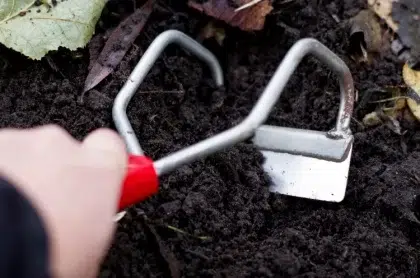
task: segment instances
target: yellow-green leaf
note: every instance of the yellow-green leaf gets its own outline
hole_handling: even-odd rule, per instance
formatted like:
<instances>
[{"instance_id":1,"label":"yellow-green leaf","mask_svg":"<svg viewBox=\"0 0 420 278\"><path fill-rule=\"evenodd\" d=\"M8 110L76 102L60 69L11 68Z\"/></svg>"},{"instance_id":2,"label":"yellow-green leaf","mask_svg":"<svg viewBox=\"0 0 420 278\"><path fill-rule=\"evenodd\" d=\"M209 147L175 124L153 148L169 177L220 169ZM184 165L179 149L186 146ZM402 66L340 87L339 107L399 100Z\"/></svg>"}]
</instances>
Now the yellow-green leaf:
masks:
<instances>
[{"instance_id":1,"label":"yellow-green leaf","mask_svg":"<svg viewBox=\"0 0 420 278\"><path fill-rule=\"evenodd\" d=\"M68 0L58 1L10 0L0 0L0 43L25 55L33 59L39 60L51 50L56 50L60 47L64 47L71 50L75 50L80 47L84 47L94 34L95 26L100 16L106 0ZM37 6L39 2L44 3Z\"/></svg>"},{"instance_id":2,"label":"yellow-green leaf","mask_svg":"<svg viewBox=\"0 0 420 278\"><path fill-rule=\"evenodd\" d=\"M374 126L378 125L382 123L382 121L379 116L377 112L375 111L370 113L369 113L365 115L362 121L365 126Z\"/></svg>"},{"instance_id":3,"label":"yellow-green leaf","mask_svg":"<svg viewBox=\"0 0 420 278\"><path fill-rule=\"evenodd\" d=\"M416 118L416 119L420 121L420 101L419 103L420 97L420 71L418 71L411 69L406 63L403 68L403 77L404 81L409 87L411 89L409 97L407 101L408 106L413 114Z\"/></svg>"}]
</instances>

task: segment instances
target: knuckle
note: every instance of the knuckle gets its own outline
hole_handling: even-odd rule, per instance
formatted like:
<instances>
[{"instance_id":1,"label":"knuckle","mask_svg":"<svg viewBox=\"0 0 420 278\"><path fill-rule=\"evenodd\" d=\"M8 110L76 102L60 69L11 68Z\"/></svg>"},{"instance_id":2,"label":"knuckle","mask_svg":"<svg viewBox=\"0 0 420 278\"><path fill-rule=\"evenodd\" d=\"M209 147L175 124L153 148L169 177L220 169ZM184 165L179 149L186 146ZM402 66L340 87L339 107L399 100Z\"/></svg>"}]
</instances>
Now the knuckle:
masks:
<instances>
[{"instance_id":1,"label":"knuckle","mask_svg":"<svg viewBox=\"0 0 420 278\"><path fill-rule=\"evenodd\" d=\"M109 139L107 140L111 140L118 141L119 139L119 138L118 134L114 131L108 128L100 128L94 131L94 132L101 135L103 137Z\"/></svg>"},{"instance_id":2,"label":"knuckle","mask_svg":"<svg viewBox=\"0 0 420 278\"><path fill-rule=\"evenodd\" d=\"M51 124L44 127L42 133L44 133L44 134L52 139L56 139L61 138L68 137L67 132L66 130L58 125L54 124Z\"/></svg>"},{"instance_id":3,"label":"knuckle","mask_svg":"<svg viewBox=\"0 0 420 278\"><path fill-rule=\"evenodd\" d=\"M40 128L38 131L39 144L39 148L41 145L46 148L61 148L65 146L70 147L73 141L71 137L66 130L58 125L54 124L50 124Z\"/></svg>"}]
</instances>

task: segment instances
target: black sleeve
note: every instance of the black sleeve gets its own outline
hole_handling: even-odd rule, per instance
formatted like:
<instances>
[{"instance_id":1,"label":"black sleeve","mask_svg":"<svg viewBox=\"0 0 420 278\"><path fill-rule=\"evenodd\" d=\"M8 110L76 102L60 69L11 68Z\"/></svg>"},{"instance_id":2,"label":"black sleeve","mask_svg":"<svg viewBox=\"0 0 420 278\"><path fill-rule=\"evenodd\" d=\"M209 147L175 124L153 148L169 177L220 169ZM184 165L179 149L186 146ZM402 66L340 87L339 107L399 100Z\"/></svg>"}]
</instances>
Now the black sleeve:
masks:
<instances>
[{"instance_id":1,"label":"black sleeve","mask_svg":"<svg viewBox=\"0 0 420 278\"><path fill-rule=\"evenodd\" d=\"M39 216L28 200L11 184L4 179L0 177L0 278L46 278L50 277L48 271L49 254L48 251L48 240L45 228L43 223Z\"/></svg>"}]
</instances>

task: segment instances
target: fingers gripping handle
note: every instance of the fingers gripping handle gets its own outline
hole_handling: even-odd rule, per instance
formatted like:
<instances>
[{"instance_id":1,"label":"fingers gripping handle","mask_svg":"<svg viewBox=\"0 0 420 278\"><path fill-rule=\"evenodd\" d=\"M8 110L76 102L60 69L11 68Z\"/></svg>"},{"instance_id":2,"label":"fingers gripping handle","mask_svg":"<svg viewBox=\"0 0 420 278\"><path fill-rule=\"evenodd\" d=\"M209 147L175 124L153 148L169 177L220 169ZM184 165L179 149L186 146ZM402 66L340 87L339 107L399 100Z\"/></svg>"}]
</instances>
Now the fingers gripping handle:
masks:
<instances>
[{"instance_id":1,"label":"fingers gripping handle","mask_svg":"<svg viewBox=\"0 0 420 278\"><path fill-rule=\"evenodd\" d=\"M159 183L157 174L154 167L152 160L145 156L140 156L130 155L129 158L127 173L124 181L122 186L120 199L119 206L119 211L120 211L153 195L158 192L158 187Z\"/></svg>"}]
</instances>

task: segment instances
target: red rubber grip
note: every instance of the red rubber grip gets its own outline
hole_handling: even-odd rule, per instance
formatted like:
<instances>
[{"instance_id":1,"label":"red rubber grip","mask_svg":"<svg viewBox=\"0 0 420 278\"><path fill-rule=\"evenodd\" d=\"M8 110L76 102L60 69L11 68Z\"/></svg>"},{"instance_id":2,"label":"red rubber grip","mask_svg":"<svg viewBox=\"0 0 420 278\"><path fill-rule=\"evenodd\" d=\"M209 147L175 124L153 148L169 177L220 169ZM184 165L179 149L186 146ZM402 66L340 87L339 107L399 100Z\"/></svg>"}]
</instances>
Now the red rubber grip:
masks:
<instances>
[{"instance_id":1,"label":"red rubber grip","mask_svg":"<svg viewBox=\"0 0 420 278\"><path fill-rule=\"evenodd\" d=\"M153 195L157 193L159 184L158 177L156 173L155 169L153 165L153 161L149 158L144 156L138 156L130 155L129 158L127 173L122 187L119 205L119 209L120 211Z\"/></svg>"}]
</instances>

